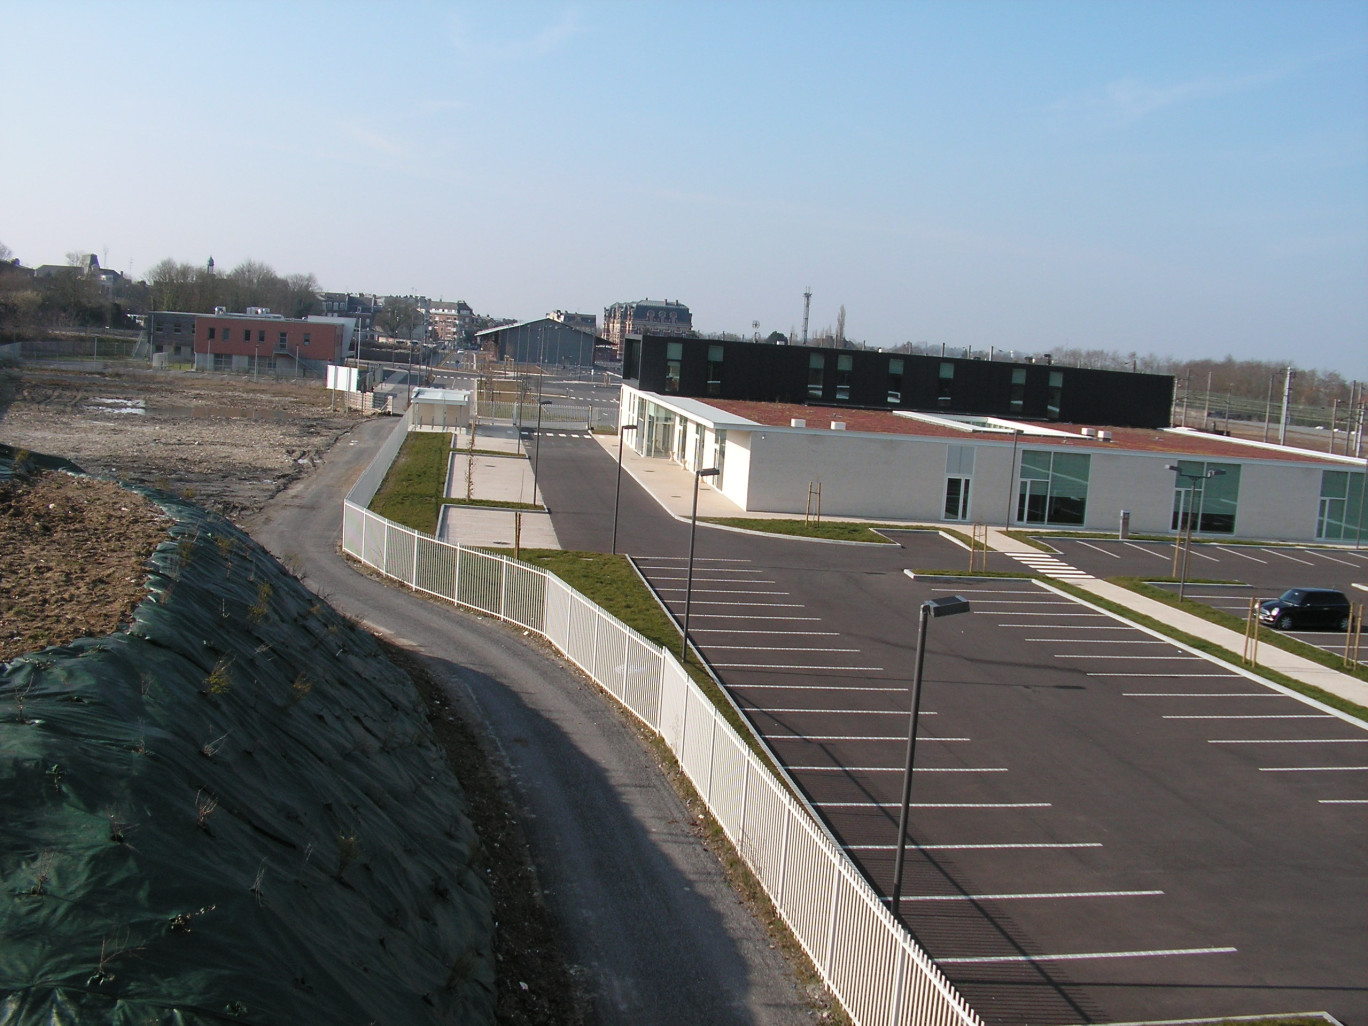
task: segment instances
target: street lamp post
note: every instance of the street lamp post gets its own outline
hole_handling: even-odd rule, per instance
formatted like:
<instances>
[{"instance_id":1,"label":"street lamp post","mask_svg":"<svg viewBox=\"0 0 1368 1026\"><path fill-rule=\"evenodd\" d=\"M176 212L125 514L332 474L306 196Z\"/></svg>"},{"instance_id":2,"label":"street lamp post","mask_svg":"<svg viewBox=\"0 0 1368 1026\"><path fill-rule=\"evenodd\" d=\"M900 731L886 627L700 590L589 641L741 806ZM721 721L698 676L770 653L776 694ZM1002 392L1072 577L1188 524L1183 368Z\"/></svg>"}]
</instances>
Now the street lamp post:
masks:
<instances>
[{"instance_id":1,"label":"street lamp post","mask_svg":"<svg viewBox=\"0 0 1368 1026\"><path fill-rule=\"evenodd\" d=\"M900 807L898 834L891 899L891 910L900 918L900 902L906 844L907 821L909 816L910 795L918 724L927 628L929 618L954 615L970 611L970 603L965 597L956 595L926 600L921 604L911 697L908 741Z\"/></svg>"},{"instance_id":2,"label":"street lamp post","mask_svg":"<svg viewBox=\"0 0 1368 1026\"><path fill-rule=\"evenodd\" d=\"M616 554L616 541L617 537L623 456L623 447L625 432L637 430L637 424L619 425L619 440L613 524L611 554Z\"/></svg>"},{"instance_id":3,"label":"street lamp post","mask_svg":"<svg viewBox=\"0 0 1368 1026\"><path fill-rule=\"evenodd\" d=\"M681 662L687 662L688 637L690 616L692 581L694 562L697 511L700 479L704 477L714 477L720 474L720 468L710 468L696 470L693 494L690 539L686 585L686 597L681 648Z\"/></svg>"},{"instance_id":4,"label":"street lamp post","mask_svg":"<svg viewBox=\"0 0 1368 1026\"><path fill-rule=\"evenodd\" d=\"M533 472L534 486L533 503L537 503L538 485L539 454L542 413L542 408L550 404L552 400L539 400L537 408L536 435L534 447Z\"/></svg>"},{"instance_id":5,"label":"street lamp post","mask_svg":"<svg viewBox=\"0 0 1368 1026\"><path fill-rule=\"evenodd\" d=\"M1177 478L1192 482L1188 488L1187 515L1183 517L1183 500L1180 492L1179 523L1179 543L1180 551L1177 556L1179 584L1178 597L1180 601L1184 598L1185 585L1187 576L1196 496L1195 490L1197 482L1225 475L1224 469L1212 468L1200 474L1185 474L1178 464L1168 464L1165 468L1176 473Z\"/></svg>"}]
</instances>

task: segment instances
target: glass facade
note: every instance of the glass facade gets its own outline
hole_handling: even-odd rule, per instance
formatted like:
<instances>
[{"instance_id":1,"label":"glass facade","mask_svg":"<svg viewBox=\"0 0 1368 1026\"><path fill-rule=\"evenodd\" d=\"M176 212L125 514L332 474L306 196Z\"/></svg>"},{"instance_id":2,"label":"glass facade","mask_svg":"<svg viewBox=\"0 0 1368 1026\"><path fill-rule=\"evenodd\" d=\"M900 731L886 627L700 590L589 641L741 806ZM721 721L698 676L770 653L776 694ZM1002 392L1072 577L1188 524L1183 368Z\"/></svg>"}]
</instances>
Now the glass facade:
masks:
<instances>
[{"instance_id":1,"label":"glass facade","mask_svg":"<svg viewBox=\"0 0 1368 1026\"><path fill-rule=\"evenodd\" d=\"M1179 460L1173 502L1171 528L1176 531L1186 530L1190 520L1192 530L1205 533L1234 534L1241 469L1238 464L1210 463L1202 461ZM1217 476L1207 477L1211 471L1220 471Z\"/></svg>"},{"instance_id":2,"label":"glass facade","mask_svg":"<svg viewBox=\"0 0 1368 1026\"><path fill-rule=\"evenodd\" d=\"M810 398L821 398L823 393L823 385L825 358L822 353L811 353L809 359L809 369L807 393Z\"/></svg>"},{"instance_id":3,"label":"glass facade","mask_svg":"<svg viewBox=\"0 0 1368 1026\"><path fill-rule=\"evenodd\" d=\"M1085 523L1090 457L1085 454L1024 450L1021 455L1016 518L1019 523L1067 526L1081 526Z\"/></svg>"},{"instance_id":4,"label":"glass facade","mask_svg":"<svg viewBox=\"0 0 1368 1026\"><path fill-rule=\"evenodd\" d=\"M1368 483L1364 472L1339 471L1323 471L1317 521L1316 538L1323 540L1348 540L1361 541L1365 536L1365 487Z\"/></svg>"}]
</instances>

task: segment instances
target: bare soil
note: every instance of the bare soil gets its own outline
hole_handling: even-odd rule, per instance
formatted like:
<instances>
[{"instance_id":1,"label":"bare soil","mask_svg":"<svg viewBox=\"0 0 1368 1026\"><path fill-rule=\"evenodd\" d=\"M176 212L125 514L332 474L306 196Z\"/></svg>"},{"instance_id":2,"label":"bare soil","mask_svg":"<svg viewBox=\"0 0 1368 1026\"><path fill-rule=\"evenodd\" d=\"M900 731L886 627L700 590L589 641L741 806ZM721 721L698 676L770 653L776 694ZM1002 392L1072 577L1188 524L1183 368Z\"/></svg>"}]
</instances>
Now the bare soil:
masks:
<instances>
[{"instance_id":1,"label":"bare soil","mask_svg":"<svg viewBox=\"0 0 1368 1026\"><path fill-rule=\"evenodd\" d=\"M355 417L329 414L326 391L317 386L208 379L202 375L144 372L94 374L25 370L16 399L0 425L0 442L29 451L66 457L88 471L177 492L230 517L256 512L289 481L308 472ZM0 664L29 651L120 630L146 593L146 560L165 537L169 521L154 504L114 483L53 472L0 484ZM470 813L486 854L486 875L496 902L497 1021L508 1026L547 1026L583 1022L583 1010L552 921L540 898L527 844L496 768L483 756L477 729L443 706L440 691L419 658L391 646L392 657L411 674L428 704L430 721L467 796Z\"/></svg>"},{"instance_id":2,"label":"bare soil","mask_svg":"<svg viewBox=\"0 0 1368 1026\"><path fill-rule=\"evenodd\" d=\"M0 664L19 655L86 636L104 636L119 629L146 595L146 561L165 536L170 521L153 503L113 483L49 472L30 483L16 479L0 486L0 650Z\"/></svg>"},{"instance_id":3,"label":"bare soil","mask_svg":"<svg viewBox=\"0 0 1368 1026\"><path fill-rule=\"evenodd\" d=\"M339 436L355 424L356 415L329 411L329 393L317 382L278 381L171 371L130 370L98 373L44 369L24 366L15 399L0 423L0 441L16 447L71 459L89 473L170 490L235 520L260 510L266 501L296 478L309 471Z\"/></svg>"}]
</instances>

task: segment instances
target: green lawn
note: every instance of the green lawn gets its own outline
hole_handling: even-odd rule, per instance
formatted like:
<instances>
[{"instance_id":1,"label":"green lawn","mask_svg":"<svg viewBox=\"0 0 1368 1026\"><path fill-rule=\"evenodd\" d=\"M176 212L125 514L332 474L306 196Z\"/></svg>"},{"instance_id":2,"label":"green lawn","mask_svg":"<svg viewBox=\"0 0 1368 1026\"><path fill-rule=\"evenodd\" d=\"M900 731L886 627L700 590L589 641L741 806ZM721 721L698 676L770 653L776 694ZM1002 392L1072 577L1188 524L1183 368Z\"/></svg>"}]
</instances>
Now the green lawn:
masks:
<instances>
[{"instance_id":1,"label":"green lawn","mask_svg":"<svg viewBox=\"0 0 1368 1026\"><path fill-rule=\"evenodd\" d=\"M453 437L449 432L410 432L369 507L375 513L397 523L430 534L435 532L442 503Z\"/></svg>"},{"instance_id":2,"label":"green lawn","mask_svg":"<svg viewBox=\"0 0 1368 1026\"><path fill-rule=\"evenodd\" d=\"M799 519L731 518L699 518L702 522L766 533L831 540L856 541L883 544L891 544L890 540L875 532L882 530L935 530L924 528L913 528L905 524L874 524L835 520L807 522Z\"/></svg>"}]
</instances>

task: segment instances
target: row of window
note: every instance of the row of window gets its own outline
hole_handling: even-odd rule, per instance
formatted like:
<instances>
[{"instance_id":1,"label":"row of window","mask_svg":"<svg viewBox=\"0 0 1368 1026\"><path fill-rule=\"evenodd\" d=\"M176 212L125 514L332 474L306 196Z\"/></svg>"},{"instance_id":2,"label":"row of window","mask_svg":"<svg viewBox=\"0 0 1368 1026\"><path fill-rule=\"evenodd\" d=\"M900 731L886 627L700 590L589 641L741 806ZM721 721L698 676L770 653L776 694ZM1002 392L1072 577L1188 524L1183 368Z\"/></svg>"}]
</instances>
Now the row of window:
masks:
<instances>
[{"instance_id":1,"label":"row of window","mask_svg":"<svg viewBox=\"0 0 1368 1026\"><path fill-rule=\"evenodd\" d=\"M283 331L278 333L276 348L281 351L286 351L288 347L288 333ZM232 342L231 333L232 329L225 326L222 330L221 340L225 342ZM242 343L252 343L252 329L242 329ZM257 329L257 344L265 344L267 333L265 329ZM207 339L211 342L216 340L216 327L210 326L207 330ZM307 346L311 345L311 333L305 332L302 337L302 345Z\"/></svg>"}]
</instances>

